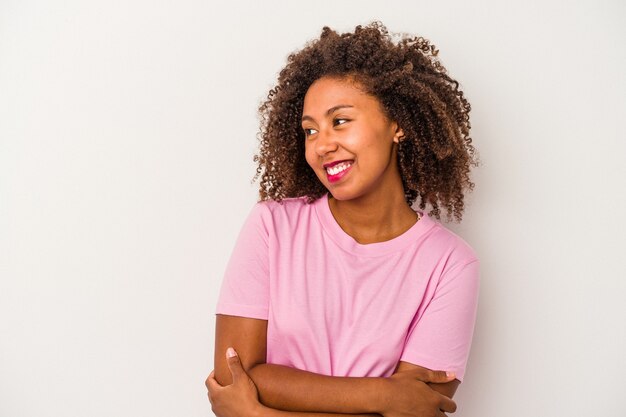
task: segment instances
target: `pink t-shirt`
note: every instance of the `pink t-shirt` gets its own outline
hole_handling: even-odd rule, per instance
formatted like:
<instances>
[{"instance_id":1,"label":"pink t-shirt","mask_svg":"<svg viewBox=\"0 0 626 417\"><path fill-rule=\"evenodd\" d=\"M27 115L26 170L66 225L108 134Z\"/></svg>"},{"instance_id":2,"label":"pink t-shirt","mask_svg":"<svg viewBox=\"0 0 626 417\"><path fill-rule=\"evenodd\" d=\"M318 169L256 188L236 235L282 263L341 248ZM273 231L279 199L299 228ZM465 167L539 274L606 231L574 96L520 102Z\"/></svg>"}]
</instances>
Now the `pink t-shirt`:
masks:
<instances>
[{"instance_id":1,"label":"pink t-shirt","mask_svg":"<svg viewBox=\"0 0 626 417\"><path fill-rule=\"evenodd\" d=\"M472 248L458 236L420 210L421 219L403 234L389 241L361 245L343 231L332 215L326 195L307 205L303 198L286 199L281 203L270 201L256 203L242 229L226 270L216 313L268 320L267 341L267 363L279 364L330 376L390 376L400 360L432 369L454 371L459 380L463 379L471 343L476 312L479 282L479 263Z\"/></svg>"}]
</instances>

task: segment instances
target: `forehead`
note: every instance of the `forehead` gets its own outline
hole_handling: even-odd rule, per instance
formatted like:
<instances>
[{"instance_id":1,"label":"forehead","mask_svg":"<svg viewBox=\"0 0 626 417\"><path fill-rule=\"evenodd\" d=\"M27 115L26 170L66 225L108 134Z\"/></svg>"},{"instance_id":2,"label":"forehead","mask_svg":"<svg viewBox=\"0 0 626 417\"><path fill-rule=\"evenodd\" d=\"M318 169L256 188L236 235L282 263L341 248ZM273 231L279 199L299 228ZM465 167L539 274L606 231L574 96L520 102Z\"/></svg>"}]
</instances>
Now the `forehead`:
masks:
<instances>
[{"instance_id":1,"label":"forehead","mask_svg":"<svg viewBox=\"0 0 626 417\"><path fill-rule=\"evenodd\" d=\"M379 103L376 98L366 93L360 83L349 79L330 77L324 77L315 81L309 88L305 96L303 106L303 113L323 112L332 107L340 104L353 106L358 109L368 109L372 107L377 110L379 109Z\"/></svg>"}]
</instances>

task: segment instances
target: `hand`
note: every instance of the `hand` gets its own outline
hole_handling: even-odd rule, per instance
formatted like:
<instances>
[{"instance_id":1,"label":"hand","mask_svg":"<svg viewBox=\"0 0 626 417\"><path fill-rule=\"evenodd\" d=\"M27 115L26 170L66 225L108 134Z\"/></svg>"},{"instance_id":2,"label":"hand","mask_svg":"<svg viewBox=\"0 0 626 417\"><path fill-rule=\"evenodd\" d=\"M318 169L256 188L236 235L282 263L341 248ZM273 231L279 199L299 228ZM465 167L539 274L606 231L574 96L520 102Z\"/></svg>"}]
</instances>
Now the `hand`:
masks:
<instances>
[{"instance_id":1,"label":"hand","mask_svg":"<svg viewBox=\"0 0 626 417\"><path fill-rule=\"evenodd\" d=\"M259 411L262 407L258 399L258 392L255 385L243 368L237 353L232 348L228 348L226 355L228 366L232 376L233 384L226 386L221 386L214 377L214 370L206 380L205 384L208 390L208 396L212 406L212 411L219 417L246 417L259 415Z\"/></svg>"},{"instance_id":2,"label":"hand","mask_svg":"<svg viewBox=\"0 0 626 417\"><path fill-rule=\"evenodd\" d=\"M434 371L422 368L397 372L388 378L387 393L385 397L389 399L385 408L380 412L386 417L445 417L444 411L452 413L456 411L456 404L449 398L432 389L427 383L446 383L455 379L455 374L439 371Z\"/></svg>"}]
</instances>

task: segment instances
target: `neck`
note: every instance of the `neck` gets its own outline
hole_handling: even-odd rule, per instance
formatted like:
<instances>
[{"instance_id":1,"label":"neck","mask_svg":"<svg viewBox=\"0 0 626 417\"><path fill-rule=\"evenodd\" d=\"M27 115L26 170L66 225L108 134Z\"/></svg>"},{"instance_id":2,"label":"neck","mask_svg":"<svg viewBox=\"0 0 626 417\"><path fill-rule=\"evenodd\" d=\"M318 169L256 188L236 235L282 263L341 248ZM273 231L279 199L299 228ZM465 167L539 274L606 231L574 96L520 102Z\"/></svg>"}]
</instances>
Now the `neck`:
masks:
<instances>
[{"instance_id":1,"label":"neck","mask_svg":"<svg viewBox=\"0 0 626 417\"><path fill-rule=\"evenodd\" d=\"M365 244L386 241L394 238L405 232L414 225L417 220L417 215L406 202L401 184L393 190L385 190L384 195L379 196L370 194L366 196L345 201L336 200L329 195L329 207L335 219L343 230L359 243Z\"/></svg>"}]
</instances>

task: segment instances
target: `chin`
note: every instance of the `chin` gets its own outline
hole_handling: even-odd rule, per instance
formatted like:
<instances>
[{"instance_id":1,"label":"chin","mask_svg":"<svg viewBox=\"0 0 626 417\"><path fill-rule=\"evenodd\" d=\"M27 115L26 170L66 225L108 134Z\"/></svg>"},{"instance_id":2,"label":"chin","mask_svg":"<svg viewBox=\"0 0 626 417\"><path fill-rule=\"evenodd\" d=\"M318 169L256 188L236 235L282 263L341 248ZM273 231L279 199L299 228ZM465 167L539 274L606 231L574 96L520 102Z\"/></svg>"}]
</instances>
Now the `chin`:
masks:
<instances>
[{"instance_id":1,"label":"chin","mask_svg":"<svg viewBox=\"0 0 626 417\"><path fill-rule=\"evenodd\" d=\"M332 196L335 199L339 201L345 201L352 200L359 197L360 195L356 193L345 190L331 190L327 188L329 192Z\"/></svg>"},{"instance_id":2,"label":"chin","mask_svg":"<svg viewBox=\"0 0 626 417\"><path fill-rule=\"evenodd\" d=\"M341 201L345 201L352 200L361 196L363 193L355 190L354 187L349 186L354 184L348 184L342 183L337 185L327 182L326 178L322 179L318 177L318 178L324 187L332 197L336 200Z\"/></svg>"}]
</instances>

